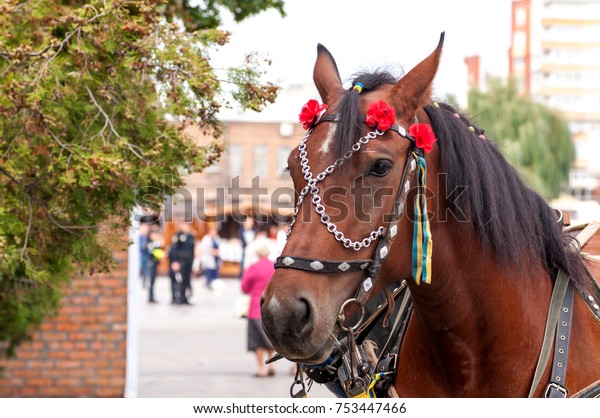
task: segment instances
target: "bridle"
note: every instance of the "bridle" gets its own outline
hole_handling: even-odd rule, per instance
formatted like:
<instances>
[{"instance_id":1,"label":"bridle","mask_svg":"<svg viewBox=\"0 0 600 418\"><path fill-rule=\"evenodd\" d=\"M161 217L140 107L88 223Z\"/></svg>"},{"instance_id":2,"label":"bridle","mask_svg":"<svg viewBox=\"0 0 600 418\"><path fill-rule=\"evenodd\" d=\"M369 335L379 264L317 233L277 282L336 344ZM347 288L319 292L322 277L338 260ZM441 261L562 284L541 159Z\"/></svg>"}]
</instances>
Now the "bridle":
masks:
<instances>
[{"instance_id":1,"label":"bridle","mask_svg":"<svg viewBox=\"0 0 600 418\"><path fill-rule=\"evenodd\" d=\"M354 241L346 237L331 220L322 204L318 184L342 165L371 140L386 133L377 129L371 131L357 140L347 152L314 177L309 164L306 148L306 143L314 129L319 123L328 122L337 123L337 116L333 114L327 114L320 118L307 132L301 141L299 147L302 172L307 183L299 195L294 210L288 233L288 238L297 219L300 207L304 200L309 195L321 222L334 237L347 248L357 251L368 247L381 236L372 259L348 260L330 260L309 258L289 255L278 257L275 262L275 268L289 268L318 273L331 274L364 271L365 276L358 289L354 298L348 300L342 304L338 321L342 330L349 331L344 324L344 308L351 303L356 303L363 310L363 314L357 323L350 328L354 331L360 324L364 316L364 308L371 290L398 232L398 224L404 210L411 183L417 168L417 158L422 157L422 150L416 147L415 140L401 125L394 124L390 129L409 141L411 145L407 152L406 162L396 196L392 211L385 225L374 230L361 240Z\"/></svg>"},{"instance_id":2,"label":"bridle","mask_svg":"<svg viewBox=\"0 0 600 418\"><path fill-rule=\"evenodd\" d=\"M354 296L342 303L337 319L338 328L348 333L345 349L340 343L337 355L341 355L343 365L334 367L338 374L347 394L364 393L370 385L372 376L378 375L381 379L380 384L389 385L394 374L399 350L411 311L410 296L404 279L399 288L392 293L385 286L387 312L384 318L385 328L394 309L394 301L398 296L403 296L402 302L398 311L387 342L381 352L381 361L377 361L377 371L372 369L372 374L361 375L359 368L368 369L369 362L365 360L363 346L358 344L381 315L381 309L373 314L365 322L365 306L393 242L398 234L399 222L404 211L411 183L418 166L417 159L423 159L423 151L416 146L416 140L401 126L394 123L389 129L411 142L406 157L406 161L391 212L385 225L374 230L361 240L353 241L337 228L323 207L318 184L342 165L371 140L383 135L386 132L375 128L357 140L348 151L314 177L309 164L306 146L307 141L314 129L319 123L326 122L337 123L336 114L327 114L318 119L308 130L299 145L299 155L302 172L307 183L300 193L297 200L288 232L289 236L297 219L300 207L305 199L309 195L321 222L337 241L345 247L356 251L368 247L379 239L372 259L332 260L309 258L291 255L281 256L276 259L274 268L291 268L315 273L334 274L364 271L365 275ZM346 325L345 307L354 303L360 308L360 316L354 325ZM295 396L292 392L296 384L304 388L301 368L299 366L297 376L290 391L293 397L301 397L305 389L300 390ZM317 367L307 371L314 379L323 369ZM426 185L417 182L417 187Z\"/></svg>"}]
</instances>

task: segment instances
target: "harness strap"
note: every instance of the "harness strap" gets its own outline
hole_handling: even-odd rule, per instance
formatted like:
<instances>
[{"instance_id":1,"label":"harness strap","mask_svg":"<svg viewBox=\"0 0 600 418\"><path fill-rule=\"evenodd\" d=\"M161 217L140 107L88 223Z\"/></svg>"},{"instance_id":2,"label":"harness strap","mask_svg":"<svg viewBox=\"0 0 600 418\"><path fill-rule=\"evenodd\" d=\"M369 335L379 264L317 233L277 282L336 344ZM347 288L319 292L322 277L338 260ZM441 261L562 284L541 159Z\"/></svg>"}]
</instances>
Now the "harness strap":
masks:
<instances>
[{"instance_id":1,"label":"harness strap","mask_svg":"<svg viewBox=\"0 0 600 418\"><path fill-rule=\"evenodd\" d=\"M395 302L391 291L388 287L384 287L383 290L386 297L387 305L387 312L386 312L382 322L382 326L386 329L389 325L389 322L390 318L393 313L395 306Z\"/></svg>"},{"instance_id":2,"label":"harness strap","mask_svg":"<svg viewBox=\"0 0 600 418\"><path fill-rule=\"evenodd\" d=\"M379 358L381 358L387 351L390 343L394 337L398 338L398 335L396 335L396 330L400 331L402 329L397 327L408 318L409 311L412 307L412 301L410 291L406 291L403 296L396 318L387 340L385 344L382 348ZM397 348L399 349L399 344L397 344Z\"/></svg>"},{"instance_id":3,"label":"harness strap","mask_svg":"<svg viewBox=\"0 0 600 418\"><path fill-rule=\"evenodd\" d=\"M372 330L381 317L389 311L388 301L386 300L383 304L379 306L375 312L371 316L364 320L355 333L356 339L358 344L361 344ZM409 294L407 279L404 279L396 289L392 293L393 300L396 301L403 295L403 299L408 292ZM400 308L397 312L402 312L403 306L401 302Z\"/></svg>"},{"instance_id":4,"label":"harness strap","mask_svg":"<svg viewBox=\"0 0 600 418\"><path fill-rule=\"evenodd\" d=\"M587 243L600 229L600 222L591 222L586 224L579 234L576 236L580 248L583 248ZM572 226L564 231L566 232L570 232L574 230L581 228L580 226Z\"/></svg>"},{"instance_id":5,"label":"harness strap","mask_svg":"<svg viewBox=\"0 0 600 418\"><path fill-rule=\"evenodd\" d=\"M600 287L597 281L592 274L587 265L584 264L587 280L583 281L578 281L574 283L577 290L582 297L596 321L600 324ZM600 256L581 251L593 236L600 231L600 222L591 222L587 224L566 228L565 232L569 234L574 231L581 230L575 237L576 241L571 244L573 250L577 252L578 246L581 258L585 261L600 263Z\"/></svg>"},{"instance_id":6,"label":"harness strap","mask_svg":"<svg viewBox=\"0 0 600 418\"><path fill-rule=\"evenodd\" d=\"M389 389L393 387L397 369L400 349L405 336L412 311L412 299L408 290L404 297L394 325L394 329L399 324L398 330L395 336L394 344L389 351L386 350L392 339L393 333L391 333L385 345L381 350L380 359L376 365L375 372L382 374L375 386L375 391L383 396L389 395Z\"/></svg>"},{"instance_id":7,"label":"harness strap","mask_svg":"<svg viewBox=\"0 0 600 418\"><path fill-rule=\"evenodd\" d=\"M600 398L600 379L592 384L571 396L574 398Z\"/></svg>"},{"instance_id":8,"label":"harness strap","mask_svg":"<svg viewBox=\"0 0 600 418\"><path fill-rule=\"evenodd\" d=\"M540 381L546 367L552 346L552 342L555 333L559 315L559 311L563 303L570 280L564 270L560 269L554 285L547 318L542 346L536 367L533 382L528 397L532 397Z\"/></svg>"},{"instance_id":9,"label":"harness strap","mask_svg":"<svg viewBox=\"0 0 600 418\"><path fill-rule=\"evenodd\" d=\"M551 380L546 389L544 395L545 398L565 398L568 392L565 384L566 376L569 346L570 339L574 296L573 286L569 283L560 311L556 331L554 354L552 371L551 376Z\"/></svg>"}]
</instances>

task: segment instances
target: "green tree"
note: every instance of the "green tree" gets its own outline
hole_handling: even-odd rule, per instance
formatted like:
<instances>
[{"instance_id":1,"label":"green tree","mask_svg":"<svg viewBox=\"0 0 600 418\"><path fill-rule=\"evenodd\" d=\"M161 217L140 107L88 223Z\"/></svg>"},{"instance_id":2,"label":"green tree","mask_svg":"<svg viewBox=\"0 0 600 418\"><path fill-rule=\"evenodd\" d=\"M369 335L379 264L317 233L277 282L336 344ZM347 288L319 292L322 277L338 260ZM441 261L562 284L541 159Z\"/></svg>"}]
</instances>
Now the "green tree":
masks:
<instances>
[{"instance_id":1,"label":"green tree","mask_svg":"<svg viewBox=\"0 0 600 418\"><path fill-rule=\"evenodd\" d=\"M244 108L259 110L275 99L279 87L263 81L267 61L252 53L238 68L219 70L211 66L208 55L222 51L230 34L217 28L222 7L229 9L237 21L273 6L283 14L283 2L268 0L244 1L205 1L202 6L191 6L189 1L57 0L3 0L0 4L0 357L13 354L15 349L44 318L56 311L62 284L77 271L105 271L111 267L110 237L100 231L123 231L129 224L131 211L136 201L136 189L153 190L159 205L160 196L173 193L182 183L182 175L201 170L218 159L221 152L219 110L233 98ZM216 138L210 146L199 148L183 131L188 124L196 124Z\"/></svg>"},{"instance_id":2,"label":"green tree","mask_svg":"<svg viewBox=\"0 0 600 418\"><path fill-rule=\"evenodd\" d=\"M529 186L546 198L554 198L567 187L570 169L575 157L575 149L567 123L556 113L545 105L533 101L528 97L519 94L516 83L512 80L505 81L495 78L488 82L486 91L472 90L468 93L469 112L476 123L486 130L486 135L496 142L512 164L515 166Z\"/></svg>"}]
</instances>

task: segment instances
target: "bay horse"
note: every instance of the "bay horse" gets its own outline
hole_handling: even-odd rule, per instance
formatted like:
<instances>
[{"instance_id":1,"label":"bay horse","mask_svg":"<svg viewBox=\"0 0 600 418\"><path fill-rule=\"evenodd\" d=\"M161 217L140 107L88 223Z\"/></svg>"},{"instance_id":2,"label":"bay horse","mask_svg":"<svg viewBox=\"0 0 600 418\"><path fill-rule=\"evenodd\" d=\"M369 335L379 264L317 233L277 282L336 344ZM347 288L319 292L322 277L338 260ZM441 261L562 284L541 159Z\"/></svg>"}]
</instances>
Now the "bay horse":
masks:
<instances>
[{"instance_id":1,"label":"bay horse","mask_svg":"<svg viewBox=\"0 0 600 418\"><path fill-rule=\"evenodd\" d=\"M358 74L349 89L344 88L333 55L320 44L312 78L324 104L312 100L304 106L301 121L308 130L299 147L292 151L287 162L297 195L293 220L283 252L276 262L277 269L261 299L263 327L278 354L298 364L317 365L326 363L344 330L351 337L358 324L347 320L358 316L366 303L387 286L406 279L413 307L394 364L394 389L399 397L517 397L573 394L589 386L596 395L595 385L600 377L600 294L577 250L576 241L565 234L554 210L537 194L528 188L491 140L466 117L448 105L431 101L432 83L440 62L444 33L434 52L399 79L384 71ZM556 311L572 313L572 318L553 318L558 330L545 339L547 317L553 306ZM564 360L539 360L542 346L561 351ZM562 273L571 293L556 300L552 296ZM566 379L555 381L553 367L567 369ZM598 277L597 261L586 266ZM568 332L559 328L569 320ZM562 349L566 333L568 352ZM565 304L569 297L574 307Z\"/></svg>"}]
</instances>

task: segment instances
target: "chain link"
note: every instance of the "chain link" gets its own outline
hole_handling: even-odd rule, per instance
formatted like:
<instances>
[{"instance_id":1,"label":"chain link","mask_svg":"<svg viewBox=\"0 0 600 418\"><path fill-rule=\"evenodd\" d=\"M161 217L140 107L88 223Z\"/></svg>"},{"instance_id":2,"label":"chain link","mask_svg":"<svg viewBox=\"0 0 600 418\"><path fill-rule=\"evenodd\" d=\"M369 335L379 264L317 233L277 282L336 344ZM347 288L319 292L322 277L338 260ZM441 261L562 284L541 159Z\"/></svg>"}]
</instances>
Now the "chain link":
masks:
<instances>
[{"instance_id":1,"label":"chain link","mask_svg":"<svg viewBox=\"0 0 600 418\"><path fill-rule=\"evenodd\" d=\"M335 239L343 244L347 248L351 248L357 251L368 246L380 236L383 235L384 230L383 226L373 231L367 236L361 240L354 241L346 237L331 220L330 216L326 214L325 208L320 201L322 201L317 184L321 182L337 168L343 164L372 139L385 133L378 130L371 131L354 143L350 150L327 167L314 178L308 160L308 154L306 148L306 143L312 131L310 128L302 139L299 146L299 155L301 162L301 169L307 184L301 191L294 209L292 218L287 235L289 237L298 215L300 206L309 192L312 196L311 201L314 204L316 212L320 215L320 220L326 227L327 231L334 235Z\"/></svg>"}]
</instances>

